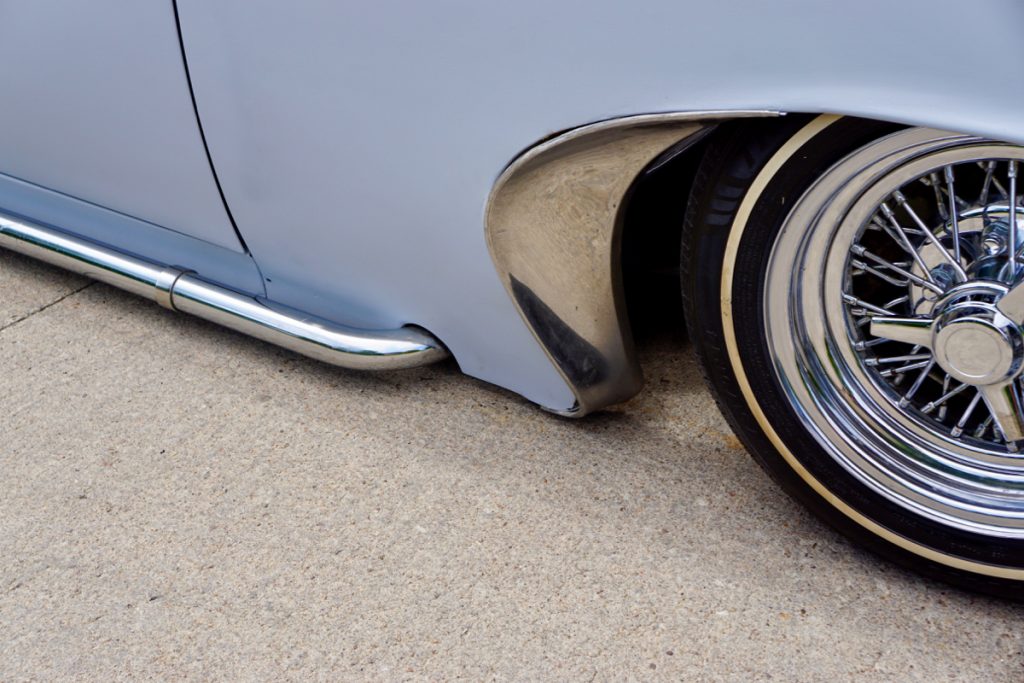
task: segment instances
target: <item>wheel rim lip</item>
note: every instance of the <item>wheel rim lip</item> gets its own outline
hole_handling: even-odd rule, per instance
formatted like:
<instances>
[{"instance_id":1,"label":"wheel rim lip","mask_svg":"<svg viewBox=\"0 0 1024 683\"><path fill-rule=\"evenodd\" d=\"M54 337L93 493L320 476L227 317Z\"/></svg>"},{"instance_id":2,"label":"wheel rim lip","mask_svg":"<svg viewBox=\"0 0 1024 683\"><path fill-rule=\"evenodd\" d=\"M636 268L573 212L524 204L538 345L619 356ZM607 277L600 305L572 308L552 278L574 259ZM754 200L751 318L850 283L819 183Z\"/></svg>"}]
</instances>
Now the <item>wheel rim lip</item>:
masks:
<instances>
[{"instance_id":1,"label":"wheel rim lip","mask_svg":"<svg viewBox=\"0 0 1024 683\"><path fill-rule=\"evenodd\" d=\"M1024 462L938 434L902 408L878 386L851 345L842 298L843 280L833 274L845 272L850 247L866 220L877 210L878 200L935 167L935 158L966 157L950 164L980 158L1024 158L1023 148L978 138L925 129L909 129L883 138L840 161L807 190L791 211L776 238L769 260L764 296L765 330L776 376L798 418L834 460L871 489L903 507L942 524L989 535L1024 538ZM824 244L824 257L813 263L807 258ZM885 186L901 178L887 193Z\"/></svg>"}]
</instances>

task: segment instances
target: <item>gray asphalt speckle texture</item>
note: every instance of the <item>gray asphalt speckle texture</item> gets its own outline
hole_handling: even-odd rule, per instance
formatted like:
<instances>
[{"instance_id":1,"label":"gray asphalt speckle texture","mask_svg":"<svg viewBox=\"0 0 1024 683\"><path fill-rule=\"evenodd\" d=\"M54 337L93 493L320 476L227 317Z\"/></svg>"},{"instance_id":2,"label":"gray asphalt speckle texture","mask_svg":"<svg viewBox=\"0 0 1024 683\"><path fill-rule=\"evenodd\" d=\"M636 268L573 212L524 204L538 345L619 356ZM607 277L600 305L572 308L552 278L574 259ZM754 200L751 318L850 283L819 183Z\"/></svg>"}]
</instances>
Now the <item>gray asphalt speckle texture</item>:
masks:
<instances>
[{"instance_id":1,"label":"gray asphalt speckle texture","mask_svg":"<svg viewBox=\"0 0 1024 683\"><path fill-rule=\"evenodd\" d=\"M3 413L0 508L0 680L112 678L658 680L1017 681L1024 675L1024 615L1020 606L972 595L906 573L858 550L804 513L772 484L741 449L702 386L688 347L670 339L650 341L642 351L649 387L639 398L609 413L574 422L551 416L514 396L459 374L454 364L373 376L336 370L139 300L3 253L0 257L0 409Z\"/></svg>"}]
</instances>

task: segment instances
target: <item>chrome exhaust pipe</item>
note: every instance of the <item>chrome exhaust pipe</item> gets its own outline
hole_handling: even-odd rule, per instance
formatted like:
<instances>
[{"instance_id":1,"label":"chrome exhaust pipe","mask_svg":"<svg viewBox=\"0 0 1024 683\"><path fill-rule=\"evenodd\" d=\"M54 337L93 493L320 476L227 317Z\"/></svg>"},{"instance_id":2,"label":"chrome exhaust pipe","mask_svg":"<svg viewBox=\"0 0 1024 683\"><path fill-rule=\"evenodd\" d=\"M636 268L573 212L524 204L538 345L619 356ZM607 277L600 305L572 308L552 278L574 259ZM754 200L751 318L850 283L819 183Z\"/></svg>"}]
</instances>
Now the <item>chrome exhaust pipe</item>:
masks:
<instances>
[{"instance_id":1,"label":"chrome exhaust pipe","mask_svg":"<svg viewBox=\"0 0 1024 683\"><path fill-rule=\"evenodd\" d=\"M196 316L309 357L341 367L364 370L390 370L420 366L446 358L448 353L441 343L425 331L410 326L392 330L370 331L344 327L293 309L275 304L205 281L191 271L157 264L13 215L0 212L0 246L152 300L167 308Z\"/></svg>"}]
</instances>

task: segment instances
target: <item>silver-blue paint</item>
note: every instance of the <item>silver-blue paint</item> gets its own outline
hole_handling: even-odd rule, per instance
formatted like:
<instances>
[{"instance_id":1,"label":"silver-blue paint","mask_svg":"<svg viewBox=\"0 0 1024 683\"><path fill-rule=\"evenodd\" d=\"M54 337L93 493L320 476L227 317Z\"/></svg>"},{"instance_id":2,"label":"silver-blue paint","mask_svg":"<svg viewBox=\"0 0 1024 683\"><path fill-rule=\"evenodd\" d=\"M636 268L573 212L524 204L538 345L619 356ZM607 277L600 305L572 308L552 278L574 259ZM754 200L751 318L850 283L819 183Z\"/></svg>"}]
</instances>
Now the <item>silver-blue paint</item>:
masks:
<instances>
[{"instance_id":1,"label":"silver-blue paint","mask_svg":"<svg viewBox=\"0 0 1024 683\"><path fill-rule=\"evenodd\" d=\"M491 3L460 1L358 3L330 1L178 0L183 35L202 125L229 205L263 275L269 298L346 324L378 328L416 322L444 340L465 372L502 385L555 410L570 408L574 397L518 316L495 273L484 241L483 216L489 191L500 171L522 150L555 132L602 119L646 112L739 109L770 109L853 114L1024 141L1024 94L1012 85L1024 60L1024 4L1010 0L829 3L818 0L625 3L606 0ZM201 147L166 37L153 24L161 10L108 1L88 5L107 24L108 49L126 49L123 32L135 33L153 49L146 59L101 60L110 83L68 84L90 134L67 133L60 153L48 149L44 133L68 128L68 115L45 114L39 122L15 104L14 128L40 135L35 144L0 143L0 170L232 249L226 218L217 211L212 179L202 165ZM21 54L22 75L2 83L60 106L62 97L33 81L36 66ZM111 123L100 120L113 101L134 112ZM62 74L51 65L50 79L74 78L81 66ZM966 39L964 27L985 27L978 39ZM141 106L134 98L164 102L166 106ZM92 167L103 170L99 178L83 178ZM47 13L34 4L20 14ZM33 145L45 152L33 160Z\"/></svg>"}]
</instances>

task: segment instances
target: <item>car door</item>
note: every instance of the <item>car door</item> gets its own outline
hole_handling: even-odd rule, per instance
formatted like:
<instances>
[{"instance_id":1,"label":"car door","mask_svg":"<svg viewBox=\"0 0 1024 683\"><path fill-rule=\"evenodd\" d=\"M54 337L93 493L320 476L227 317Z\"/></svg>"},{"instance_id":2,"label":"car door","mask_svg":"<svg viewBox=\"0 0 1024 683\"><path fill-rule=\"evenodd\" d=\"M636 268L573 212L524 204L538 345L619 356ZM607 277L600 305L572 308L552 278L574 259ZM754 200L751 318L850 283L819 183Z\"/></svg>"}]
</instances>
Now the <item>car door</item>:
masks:
<instances>
[{"instance_id":1,"label":"car door","mask_svg":"<svg viewBox=\"0 0 1024 683\"><path fill-rule=\"evenodd\" d=\"M0 117L0 195L5 208L39 216L59 205L100 206L118 213L118 232L102 234L103 239L145 250L136 233L155 232L149 242L162 242L154 225L237 254L245 252L218 191L195 114L178 36L174 3L130 0L49 0L45 2L0 2L0 89L4 94ZM89 222L66 210L69 225L60 226L74 231ZM21 207L31 199L45 209ZM109 218L98 223L111 225Z\"/></svg>"}]
</instances>

